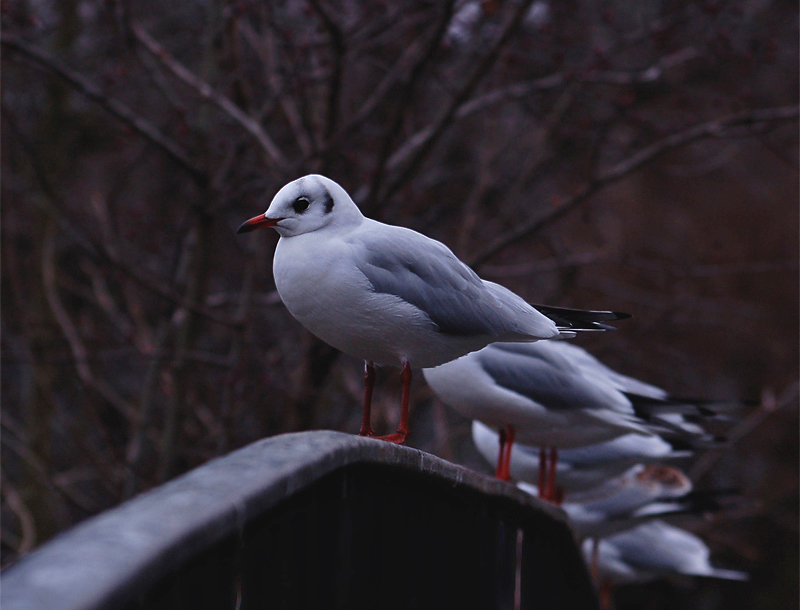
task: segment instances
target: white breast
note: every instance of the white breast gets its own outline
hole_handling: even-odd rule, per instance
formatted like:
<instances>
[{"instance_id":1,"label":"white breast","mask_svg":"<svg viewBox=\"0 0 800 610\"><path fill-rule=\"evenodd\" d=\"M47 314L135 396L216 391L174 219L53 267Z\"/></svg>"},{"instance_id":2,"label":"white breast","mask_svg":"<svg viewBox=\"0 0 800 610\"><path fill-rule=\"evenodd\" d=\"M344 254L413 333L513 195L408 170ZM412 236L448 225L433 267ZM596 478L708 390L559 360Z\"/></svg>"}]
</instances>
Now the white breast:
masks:
<instances>
[{"instance_id":1,"label":"white breast","mask_svg":"<svg viewBox=\"0 0 800 610\"><path fill-rule=\"evenodd\" d=\"M353 247L347 242L347 235L322 235L320 231L280 239L274 256L273 269L277 289L282 300L293 316L320 339L348 354L377 364L400 366L405 361L418 368L435 366L486 345L485 339L451 337L438 332L428 316L416 307L393 295L375 293L368 280L355 265Z\"/></svg>"}]
</instances>

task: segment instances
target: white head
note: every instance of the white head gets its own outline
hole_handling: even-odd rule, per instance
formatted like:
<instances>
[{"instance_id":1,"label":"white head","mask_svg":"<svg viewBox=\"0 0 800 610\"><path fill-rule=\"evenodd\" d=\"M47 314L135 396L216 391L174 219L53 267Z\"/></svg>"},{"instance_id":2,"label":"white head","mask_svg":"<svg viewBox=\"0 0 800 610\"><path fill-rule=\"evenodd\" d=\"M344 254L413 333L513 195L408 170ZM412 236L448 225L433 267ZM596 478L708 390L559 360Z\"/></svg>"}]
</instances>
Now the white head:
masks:
<instances>
[{"instance_id":1,"label":"white head","mask_svg":"<svg viewBox=\"0 0 800 610\"><path fill-rule=\"evenodd\" d=\"M682 471L675 467L661 464L650 464L642 467L635 477L638 484L651 488L661 498L672 498L682 496L692 491L693 486L691 481Z\"/></svg>"},{"instance_id":2,"label":"white head","mask_svg":"<svg viewBox=\"0 0 800 610\"><path fill-rule=\"evenodd\" d=\"M237 234L261 228L272 227L284 238L319 230L329 226L345 227L359 225L364 217L345 190L335 182L323 176L311 174L290 182L278 191L265 213L248 220L238 229Z\"/></svg>"}]
</instances>

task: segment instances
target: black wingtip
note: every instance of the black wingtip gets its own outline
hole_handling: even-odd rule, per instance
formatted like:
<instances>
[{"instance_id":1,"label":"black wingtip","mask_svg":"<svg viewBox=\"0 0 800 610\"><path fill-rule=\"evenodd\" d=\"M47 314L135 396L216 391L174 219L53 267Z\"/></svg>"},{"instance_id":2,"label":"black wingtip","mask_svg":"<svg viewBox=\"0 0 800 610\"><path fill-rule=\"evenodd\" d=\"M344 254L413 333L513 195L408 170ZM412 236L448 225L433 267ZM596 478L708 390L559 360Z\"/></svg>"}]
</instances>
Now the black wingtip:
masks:
<instances>
[{"instance_id":1,"label":"black wingtip","mask_svg":"<svg viewBox=\"0 0 800 610\"><path fill-rule=\"evenodd\" d=\"M559 328L575 330L590 330L601 331L616 330L614 327L604 323L631 318L631 314L621 312L571 309L546 305L533 305L538 311L552 320Z\"/></svg>"}]
</instances>

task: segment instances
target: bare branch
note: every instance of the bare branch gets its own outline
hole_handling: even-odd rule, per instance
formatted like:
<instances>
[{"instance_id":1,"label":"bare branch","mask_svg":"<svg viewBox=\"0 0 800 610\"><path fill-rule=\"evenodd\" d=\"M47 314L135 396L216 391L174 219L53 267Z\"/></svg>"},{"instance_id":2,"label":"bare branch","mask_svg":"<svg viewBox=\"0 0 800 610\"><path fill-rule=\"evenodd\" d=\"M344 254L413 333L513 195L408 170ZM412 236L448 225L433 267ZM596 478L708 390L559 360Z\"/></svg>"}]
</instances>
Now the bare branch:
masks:
<instances>
[{"instance_id":1,"label":"bare branch","mask_svg":"<svg viewBox=\"0 0 800 610\"><path fill-rule=\"evenodd\" d=\"M738 127L757 129L762 128L763 124L779 121L796 120L798 116L798 106L783 106L742 112L703 123L683 131L671 135L647 147L598 176L595 181L602 184L618 179L668 151L706 137L728 137L728 130Z\"/></svg>"},{"instance_id":2,"label":"bare branch","mask_svg":"<svg viewBox=\"0 0 800 610\"><path fill-rule=\"evenodd\" d=\"M174 318L177 322L175 341L175 361L172 366L173 388L169 394L166 407L164 428L161 440L161 460L157 470L157 480L163 481L169 478L173 467L174 453L179 431L179 412L186 408L186 400L189 384L189 369L187 356L199 334L199 318L189 310L189 306L196 307L204 298L211 262L210 244L212 237L212 226L211 217L207 215L198 215L195 233L187 243L185 254L187 260L184 269L185 277L180 279L186 282L184 302L186 309L178 310Z\"/></svg>"},{"instance_id":3,"label":"bare branch","mask_svg":"<svg viewBox=\"0 0 800 610\"><path fill-rule=\"evenodd\" d=\"M783 390L784 391L778 399L770 388L763 389L759 407L751 412L734 427L727 435L729 445L736 445L752 433L759 427L773 414L779 411L790 408L796 408L798 401L798 384L795 382ZM723 451L718 450L708 452L699 458L693 465L688 474L693 481L698 481L723 455Z\"/></svg>"},{"instance_id":4,"label":"bare branch","mask_svg":"<svg viewBox=\"0 0 800 610\"><path fill-rule=\"evenodd\" d=\"M687 47L663 57L653 65L643 70L633 71L594 71L579 77L580 82L620 85L651 83L663 78L666 71L681 65L702 56L701 52L693 47Z\"/></svg>"},{"instance_id":5,"label":"bare branch","mask_svg":"<svg viewBox=\"0 0 800 610\"><path fill-rule=\"evenodd\" d=\"M516 83L490 92L466 102L457 109L455 118L460 120L474 115L482 111L510 100L522 99L536 92L547 91L566 85L567 80L562 72L531 81ZM416 140L410 139L408 144L413 147ZM402 156L409 153L398 151L398 155ZM426 133L431 128L425 128Z\"/></svg>"},{"instance_id":6,"label":"bare branch","mask_svg":"<svg viewBox=\"0 0 800 610\"><path fill-rule=\"evenodd\" d=\"M42 256L42 283L48 304L57 322L70 346L78 375L84 384L97 392L110 403L125 417L130 421L134 413L133 407L120 397L113 388L103 380L95 377L88 364L88 352L81 339L78 331L66 311L57 292L55 261L55 223L51 218L45 240Z\"/></svg>"},{"instance_id":7,"label":"bare branch","mask_svg":"<svg viewBox=\"0 0 800 610\"><path fill-rule=\"evenodd\" d=\"M14 51L21 53L68 82L81 93L98 104L158 147L188 172L201 187L208 186L208 175L194 163L183 149L149 122L136 114L121 102L104 94L99 87L52 55L15 37L4 34L0 44Z\"/></svg>"},{"instance_id":8,"label":"bare branch","mask_svg":"<svg viewBox=\"0 0 800 610\"><path fill-rule=\"evenodd\" d=\"M564 73L558 73L530 81L516 83L490 92L463 103L456 111L454 121L465 119L494 106L502 104L508 101L523 99L537 92L548 91L564 86L568 81ZM574 83L595 83L625 85L640 83L650 83L664 77L666 71L701 55L696 49L689 47L664 58L654 65L641 71L625 72L592 72L574 79ZM389 164L393 168L431 137L434 125L427 125L414 134L392 155Z\"/></svg>"},{"instance_id":9,"label":"bare branch","mask_svg":"<svg viewBox=\"0 0 800 610\"><path fill-rule=\"evenodd\" d=\"M484 265L481 272L488 278L504 278L524 276L544 273L582 266L586 266L609 261L598 251L582 252L566 259L552 258L546 260L528 261L516 264L498 265Z\"/></svg>"},{"instance_id":10,"label":"bare branch","mask_svg":"<svg viewBox=\"0 0 800 610\"><path fill-rule=\"evenodd\" d=\"M275 143L263 128L228 98L217 92L206 82L194 74L179 62L161 45L137 24L132 24L132 30L137 40L172 73L183 82L196 91L202 98L212 102L234 120L252 136L253 136L267 154L280 169L286 169L288 164L283 154Z\"/></svg>"},{"instance_id":11,"label":"bare branch","mask_svg":"<svg viewBox=\"0 0 800 610\"><path fill-rule=\"evenodd\" d=\"M544 227L561 218L588 199L603 187L627 175L649 162L669 151L707 137L726 137L729 129L739 127L759 128L764 124L785 121L796 120L798 116L798 106L783 106L743 112L704 123L666 137L648 146L607 170L598 174L591 182L585 184L573 195L543 215L518 224L515 228L493 240L467 261L474 267L478 267L499 251L524 238L532 236Z\"/></svg>"},{"instance_id":12,"label":"bare branch","mask_svg":"<svg viewBox=\"0 0 800 610\"><path fill-rule=\"evenodd\" d=\"M527 0L519 3L488 51L456 89L455 94L449 103L432 122L432 128L426 136L420 139L412 151L403 146L391 156L387 163L387 168L391 170L404 166L397 174L381 196L381 200L388 199L407 179L416 169L441 135L451 124L457 110L466 100L494 63L497 56L514 34L533 1Z\"/></svg>"},{"instance_id":13,"label":"bare branch","mask_svg":"<svg viewBox=\"0 0 800 610\"><path fill-rule=\"evenodd\" d=\"M19 523L20 531L20 538L16 550L17 554L21 556L26 554L32 550L36 541L36 528L33 516L19 493L14 486L10 485L8 481L4 481L2 490L8 507L16 516Z\"/></svg>"},{"instance_id":14,"label":"bare branch","mask_svg":"<svg viewBox=\"0 0 800 610\"><path fill-rule=\"evenodd\" d=\"M399 99L394 110L394 117L389 128L384 135L376 166L366 198L374 203L379 195L379 189L383 179L391 151L391 147L401 129L405 113L412 99L413 93L426 68L430 63L445 34L452 15L454 0L449 0L441 10L437 23L433 26L433 30L420 53L416 58L398 94Z\"/></svg>"},{"instance_id":15,"label":"bare branch","mask_svg":"<svg viewBox=\"0 0 800 610\"><path fill-rule=\"evenodd\" d=\"M242 20L237 20L237 26L244 39L259 57L264 67L269 85L272 90L272 95L277 98L287 120L294 134L299 147L305 157L310 157L314 149L314 145L310 136L304 126L302 118L293 98L288 95L284 94L285 85L278 69L279 59L275 59L278 52L272 37L268 42L262 40L249 23Z\"/></svg>"},{"instance_id":16,"label":"bare branch","mask_svg":"<svg viewBox=\"0 0 800 610\"><path fill-rule=\"evenodd\" d=\"M27 154L33 171L45 197L36 198L35 202L54 218L61 228L70 235L92 256L121 272L140 286L175 304L181 304L194 313L223 326L236 326L235 322L217 315L201 306L183 303L183 297L172 289L156 280L140 272L135 266L124 261L115 251L93 237L73 218L66 211L66 205L50 181L37 156L36 152L18 128L10 112L3 106L3 111L21 146Z\"/></svg>"},{"instance_id":17,"label":"bare branch","mask_svg":"<svg viewBox=\"0 0 800 610\"><path fill-rule=\"evenodd\" d=\"M331 43L333 54L333 67L329 85L327 110L323 134L326 141L331 136L338 121L338 114L344 56L346 52L345 38L341 29L331 14L329 9L318 0L310 0L310 4L319 15L328 33Z\"/></svg>"},{"instance_id":18,"label":"bare branch","mask_svg":"<svg viewBox=\"0 0 800 610\"><path fill-rule=\"evenodd\" d=\"M137 490L136 470L138 466L145 440L145 432L149 422L155 397L157 383L166 355L164 347L170 336L171 323L164 319L158 328L154 341L153 359L148 367L146 375L142 383L137 412L133 420L131 433L125 452L125 460L127 469L124 487L124 497L128 498L134 495Z\"/></svg>"},{"instance_id":19,"label":"bare branch","mask_svg":"<svg viewBox=\"0 0 800 610\"><path fill-rule=\"evenodd\" d=\"M545 159L548 148L547 144L555 128L561 121L572 104L577 90L581 85L574 80L562 91L539 128L534 131L529 151L522 161L520 169L509 188L505 189L503 199L507 201L517 201L520 197L525 186Z\"/></svg>"},{"instance_id":20,"label":"bare branch","mask_svg":"<svg viewBox=\"0 0 800 610\"><path fill-rule=\"evenodd\" d=\"M419 37L408 45L402 56L398 59L374 89L371 94L361 106L350 118L342 128L326 142L324 148L319 151L319 155L325 155L337 145L341 143L351 132L363 124L379 106L380 104L409 70L412 65L416 63L420 57L424 56L423 37Z\"/></svg>"}]
</instances>

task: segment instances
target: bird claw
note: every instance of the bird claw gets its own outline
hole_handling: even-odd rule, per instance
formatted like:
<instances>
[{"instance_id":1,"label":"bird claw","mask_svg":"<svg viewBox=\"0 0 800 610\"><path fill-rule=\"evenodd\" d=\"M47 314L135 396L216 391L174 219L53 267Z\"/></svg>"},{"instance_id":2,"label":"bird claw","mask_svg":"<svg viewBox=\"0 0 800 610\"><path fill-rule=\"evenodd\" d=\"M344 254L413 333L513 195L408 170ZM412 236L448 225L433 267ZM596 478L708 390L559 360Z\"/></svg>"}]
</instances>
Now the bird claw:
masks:
<instances>
[{"instance_id":1,"label":"bird claw","mask_svg":"<svg viewBox=\"0 0 800 610\"><path fill-rule=\"evenodd\" d=\"M395 432L395 433L383 436L372 437L377 439L396 444L402 444L406 441L407 433L403 432Z\"/></svg>"}]
</instances>

